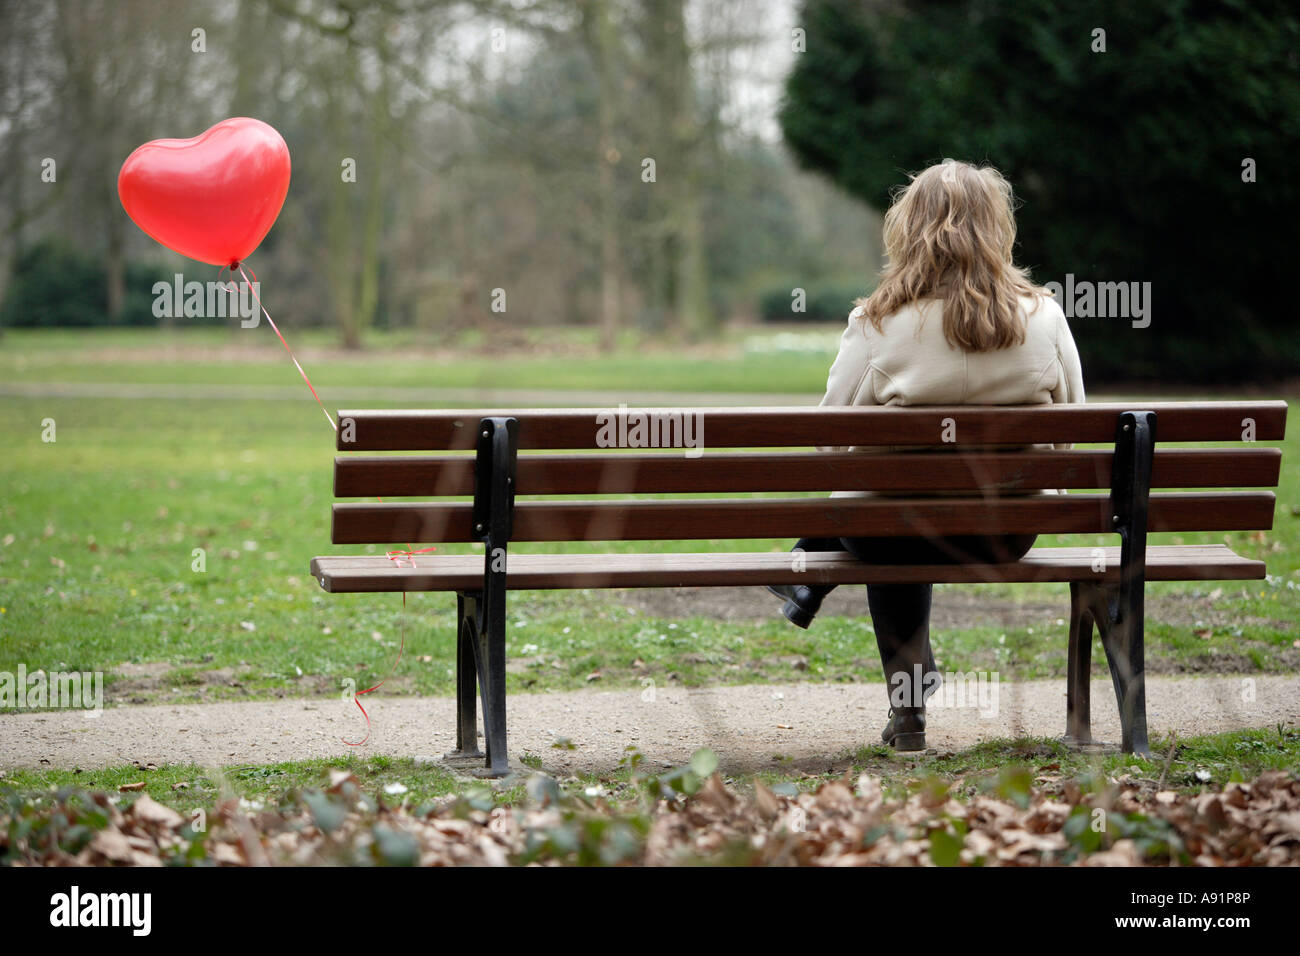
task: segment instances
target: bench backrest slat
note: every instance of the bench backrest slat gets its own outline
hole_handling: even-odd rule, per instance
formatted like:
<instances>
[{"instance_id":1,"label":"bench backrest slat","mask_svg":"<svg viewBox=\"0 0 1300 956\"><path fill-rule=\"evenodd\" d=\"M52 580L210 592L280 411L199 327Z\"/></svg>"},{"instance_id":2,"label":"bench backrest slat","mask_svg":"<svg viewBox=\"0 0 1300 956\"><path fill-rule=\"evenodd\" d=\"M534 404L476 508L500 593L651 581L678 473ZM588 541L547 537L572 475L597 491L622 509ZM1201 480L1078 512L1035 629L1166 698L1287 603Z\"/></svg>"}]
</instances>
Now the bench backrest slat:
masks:
<instances>
[{"instance_id":1,"label":"bench backrest slat","mask_svg":"<svg viewBox=\"0 0 1300 956\"><path fill-rule=\"evenodd\" d=\"M931 499L838 498L516 502L513 541L685 540L821 536L877 536L1042 533L1105 533L1113 530L1108 495L1086 494L992 500L963 498ZM472 540L472 504L458 502L439 504L339 504L334 507L333 542L343 544L407 542L421 544ZM1264 530L1272 527L1275 496L1266 492L1221 492L1217 493L1169 493L1151 497L1148 526L1150 531Z\"/></svg>"},{"instance_id":2,"label":"bench backrest slat","mask_svg":"<svg viewBox=\"0 0 1300 956\"><path fill-rule=\"evenodd\" d=\"M461 450L474 448L476 424L484 417L516 417L524 424L519 433L519 449L590 449L608 447L609 427L618 430L618 416L624 416L625 430L634 426L636 418L680 430L687 415L695 416L705 448L779 447L840 447L870 445L938 445L951 420L960 443L970 445L1112 442L1118 414L1137 407L1157 412L1159 441L1241 441L1250 427L1256 440L1280 440L1285 432L1286 402L1163 403L1108 403L1073 405L1002 406L699 408L387 411L339 411L337 447L340 451Z\"/></svg>"},{"instance_id":3,"label":"bench backrest slat","mask_svg":"<svg viewBox=\"0 0 1300 956\"><path fill-rule=\"evenodd\" d=\"M1014 455L981 452L876 454L824 453L708 453L684 467L679 454L573 455L521 455L517 461L517 495L785 492L828 490L1007 491L1049 488L1082 489L1109 488L1113 453L1099 448L1064 451L1032 451ZM461 455L416 457L337 457L334 493L337 497L448 497L474 494L474 459ZM1280 473L1281 451L1275 447L1229 449L1156 450L1150 484L1158 488L1275 487Z\"/></svg>"}]
</instances>

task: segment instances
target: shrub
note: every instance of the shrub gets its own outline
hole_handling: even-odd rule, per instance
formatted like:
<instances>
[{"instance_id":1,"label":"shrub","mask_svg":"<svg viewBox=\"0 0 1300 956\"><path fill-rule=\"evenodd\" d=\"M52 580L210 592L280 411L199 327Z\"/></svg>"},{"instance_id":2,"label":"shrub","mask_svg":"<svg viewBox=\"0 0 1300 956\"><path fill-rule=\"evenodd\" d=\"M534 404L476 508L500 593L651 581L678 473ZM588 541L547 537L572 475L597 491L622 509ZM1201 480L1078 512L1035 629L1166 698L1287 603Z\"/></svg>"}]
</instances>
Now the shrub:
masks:
<instances>
[{"instance_id":1,"label":"shrub","mask_svg":"<svg viewBox=\"0 0 1300 956\"><path fill-rule=\"evenodd\" d=\"M154 282L170 280L165 271L156 265L131 262L126 265L125 279L126 293L122 310L115 316L109 314L107 299L107 272L102 258L56 239L45 239L21 252L14 260L11 278L4 300L0 304L0 326L19 328L88 327L114 325L146 326L158 324L152 310Z\"/></svg>"},{"instance_id":2,"label":"shrub","mask_svg":"<svg viewBox=\"0 0 1300 956\"><path fill-rule=\"evenodd\" d=\"M788 284L770 287L761 293L759 303L759 315L763 322L844 322L852 309L854 300L869 292L862 285L837 282L813 283L805 285L793 281ZM793 311L795 291L798 287L804 290L804 312Z\"/></svg>"}]
</instances>

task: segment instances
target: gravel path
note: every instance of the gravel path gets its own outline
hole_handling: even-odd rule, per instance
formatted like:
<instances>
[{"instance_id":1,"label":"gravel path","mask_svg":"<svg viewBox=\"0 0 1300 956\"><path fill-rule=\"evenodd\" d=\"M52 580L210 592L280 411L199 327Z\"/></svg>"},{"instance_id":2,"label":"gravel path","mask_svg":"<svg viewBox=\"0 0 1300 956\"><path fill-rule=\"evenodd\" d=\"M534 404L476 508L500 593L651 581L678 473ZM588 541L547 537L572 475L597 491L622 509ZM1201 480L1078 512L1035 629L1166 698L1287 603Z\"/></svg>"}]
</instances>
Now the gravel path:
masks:
<instances>
[{"instance_id":1,"label":"gravel path","mask_svg":"<svg viewBox=\"0 0 1300 956\"><path fill-rule=\"evenodd\" d=\"M884 684L796 684L683 689L657 688L514 695L509 700L510 757L536 753L551 773L614 770L627 745L637 745L650 768L680 765L699 747L712 747L726 770L738 772L771 767L782 757L804 770L825 770L855 747L876 742L886 715ZM365 722L350 700L326 699L114 707L91 719L79 711L0 714L0 769L31 767L95 768L141 762L240 765L336 756L352 752L421 757L440 755L454 745L454 706L451 698L380 698L366 701L374 725L370 741L362 748L349 748L341 739L360 740ZM1152 735L1175 731L1180 735L1300 723L1300 675L1254 677L1254 700L1243 700L1246 677L1148 677L1148 712ZM996 737L1059 736L1064 730L1065 682L1053 680L998 684L996 714L984 719L976 708L930 707L928 742L933 749L956 750ZM1095 681L1092 693L1094 738L1118 742L1119 728L1113 693L1108 682ZM576 749L553 749L556 738L568 738Z\"/></svg>"}]
</instances>

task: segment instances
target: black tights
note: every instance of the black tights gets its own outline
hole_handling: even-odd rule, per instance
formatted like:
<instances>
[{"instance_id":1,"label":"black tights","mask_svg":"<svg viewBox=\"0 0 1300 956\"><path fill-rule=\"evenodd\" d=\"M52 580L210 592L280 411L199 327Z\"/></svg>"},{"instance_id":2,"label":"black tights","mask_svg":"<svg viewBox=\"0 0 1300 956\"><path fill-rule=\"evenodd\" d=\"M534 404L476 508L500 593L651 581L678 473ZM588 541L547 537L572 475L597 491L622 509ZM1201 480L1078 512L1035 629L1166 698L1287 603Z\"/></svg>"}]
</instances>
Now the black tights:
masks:
<instances>
[{"instance_id":1,"label":"black tights","mask_svg":"<svg viewBox=\"0 0 1300 956\"><path fill-rule=\"evenodd\" d=\"M806 552L826 552L847 551L867 564L956 564L1014 562L1023 557L1033 545L1037 535L967 536L944 538L804 538L794 546ZM884 672L893 692L895 675L938 674L929 635L932 588L930 583L867 584L868 602ZM835 589L836 585L809 585L809 590L822 598ZM919 704L938 687L925 678L923 699L909 702Z\"/></svg>"}]
</instances>

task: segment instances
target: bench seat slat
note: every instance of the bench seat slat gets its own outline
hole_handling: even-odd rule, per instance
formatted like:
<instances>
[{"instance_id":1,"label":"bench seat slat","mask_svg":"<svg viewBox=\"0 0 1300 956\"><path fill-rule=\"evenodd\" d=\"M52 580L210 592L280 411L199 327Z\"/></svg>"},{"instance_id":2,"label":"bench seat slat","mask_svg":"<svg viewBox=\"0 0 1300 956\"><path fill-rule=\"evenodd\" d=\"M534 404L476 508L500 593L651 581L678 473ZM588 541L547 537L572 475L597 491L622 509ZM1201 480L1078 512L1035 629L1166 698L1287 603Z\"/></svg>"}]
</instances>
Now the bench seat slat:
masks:
<instances>
[{"instance_id":1,"label":"bench seat slat","mask_svg":"<svg viewBox=\"0 0 1300 956\"><path fill-rule=\"evenodd\" d=\"M1065 451L1031 451L1012 455L979 452L876 454L824 453L710 453L684 464L679 455L629 454L522 455L517 462L517 495L576 494L792 492L846 489L934 491L991 489L1010 490L1053 488L1082 489L1110 488L1113 451L1082 449ZM474 494L474 461L461 455L396 457L338 457L335 462L335 497L465 496ZM1279 481L1281 450L1272 446L1228 449L1158 449L1153 457L1152 488L1273 487Z\"/></svg>"},{"instance_id":2,"label":"bench seat slat","mask_svg":"<svg viewBox=\"0 0 1300 956\"><path fill-rule=\"evenodd\" d=\"M782 583L896 583L922 581L940 583L1118 581L1119 547L1104 548L1106 572L1094 572L1095 549L1086 547L1034 548L1019 563L990 565L870 566L845 555L809 553L804 571L793 570L789 553L590 554L512 555L507 562L508 586L515 590L542 589L760 585ZM385 556L322 556L312 560L311 571L323 588L331 592L447 591L482 589L484 560L481 554L465 555L416 555L413 567L400 567ZM1147 550L1146 577L1148 581L1207 580L1256 580L1265 578L1265 563L1240 556L1225 545L1151 545Z\"/></svg>"},{"instance_id":3,"label":"bench seat slat","mask_svg":"<svg viewBox=\"0 0 1300 956\"><path fill-rule=\"evenodd\" d=\"M991 501L973 498L882 498L726 499L524 502L516 503L512 540L521 541L676 540L767 538L797 538L807 536L895 536L1015 533L1104 533L1112 531L1109 495L1098 494L1028 496ZM472 540L472 503L435 504L347 503L333 505L332 541L337 544L466 542ZM1217 492L1213 493L1163 493L1149 497L1149 531L1267 530L1272 527L1275 500L1272 492Z\"/></svg>"},{"instance_id":4,"label":"bench seat slat","mask_svg":"<svg viewBox=\"0 0 1300 956\"><path fill-rule=\"evenodd\" d=\"M624 413L665 416L700 415L704 448L882 445L932 445L940 443L947 418L956 423L957 441L963 444L1114 443L1117 416L1126 410L1145 409L1157 412L1158 442L1242 441L1246 418L1254 422L1254 439L1270 442L1284 438L1287 403L1279 401L1188 403L1136 401L1121 403L1019 406L832 407L824 406L627 409ZM475 445L477 424L484 417L513 417L519 420L519 449L590 449L604 447L597 416L618 413L611 409L575 408L567 409L393 410L339 410L338 451L472 449Z\"/></svg>"}]
</instances>

